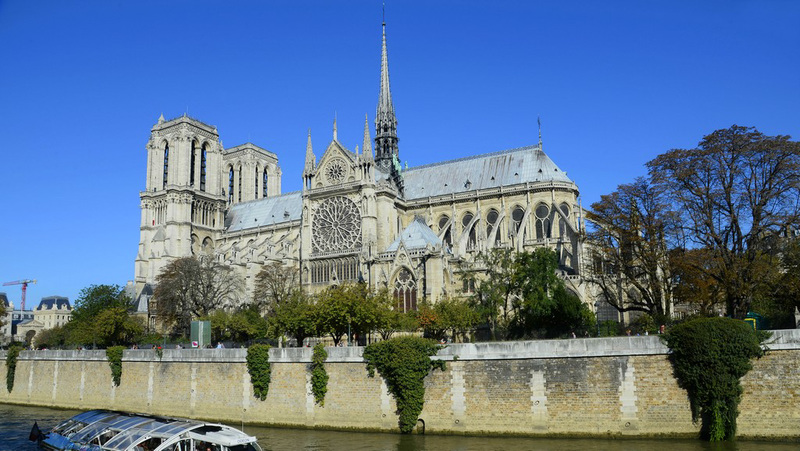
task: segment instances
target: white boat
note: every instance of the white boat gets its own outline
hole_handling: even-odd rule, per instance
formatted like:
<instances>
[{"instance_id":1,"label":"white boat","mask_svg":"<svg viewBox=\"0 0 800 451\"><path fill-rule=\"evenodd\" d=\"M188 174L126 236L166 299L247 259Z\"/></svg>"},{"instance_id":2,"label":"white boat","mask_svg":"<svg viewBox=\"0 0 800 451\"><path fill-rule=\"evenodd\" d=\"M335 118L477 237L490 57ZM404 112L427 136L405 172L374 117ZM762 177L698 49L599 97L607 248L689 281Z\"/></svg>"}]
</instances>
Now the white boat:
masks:
<instances>
[{"instance_id":1,"label":"white boat","mask_svg":"<svg viewBox=\"0 0 800 451\"><path fill-rule=\"evenodd\" d=\"M36 424L31 432L31 440L38 441L40 447L47 450L116 451L262 451L255 438L227 425L194 420L103 410L93 410L76 415L53 428L50 432L41 432Z\"/></svg>"}]
</instances>

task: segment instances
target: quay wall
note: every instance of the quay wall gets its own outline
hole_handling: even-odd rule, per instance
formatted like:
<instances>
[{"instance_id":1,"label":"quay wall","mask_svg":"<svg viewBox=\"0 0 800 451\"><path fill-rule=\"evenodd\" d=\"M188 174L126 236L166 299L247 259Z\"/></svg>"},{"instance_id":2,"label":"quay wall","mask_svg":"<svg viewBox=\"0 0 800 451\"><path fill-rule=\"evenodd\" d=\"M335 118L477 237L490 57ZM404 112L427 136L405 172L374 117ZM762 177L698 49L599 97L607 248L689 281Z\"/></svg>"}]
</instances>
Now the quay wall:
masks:
<instances>
[{"instance_id":1,"label":"quay wall","mask_svg":"<svg viewBox=\"0 0 800 451\"><path fill-rule=\"evenodd\" d=\"M425 406L420 416L428 433L459 434L678 436L695 436L700 427L692 423L687 395L673 377L666 349L656 336L626 337L447 345L436 357L447 361L446 371L433 370L426 380ZM324 407L314 403L310 382L311 348L272 348L270 355L272 374L267 400L255 399L247 370L245 349L167 349L160 360L152 350L128 350L124 351L121 384L115 388L104 351L23 351L18 360L12 393L0 388L0 403L80 409L103 408L240 423L365 430L397 431L396 405L381 377L369 378L362 356L363 348L330 348L326 368L330 377ZM768 355L754 362L754 368L741 380L744 388L737 431L741 437L800 438L800 329L775 332ZM0 381L6 377L5 354L0 352Z\"/></svg>"}]
</instances>

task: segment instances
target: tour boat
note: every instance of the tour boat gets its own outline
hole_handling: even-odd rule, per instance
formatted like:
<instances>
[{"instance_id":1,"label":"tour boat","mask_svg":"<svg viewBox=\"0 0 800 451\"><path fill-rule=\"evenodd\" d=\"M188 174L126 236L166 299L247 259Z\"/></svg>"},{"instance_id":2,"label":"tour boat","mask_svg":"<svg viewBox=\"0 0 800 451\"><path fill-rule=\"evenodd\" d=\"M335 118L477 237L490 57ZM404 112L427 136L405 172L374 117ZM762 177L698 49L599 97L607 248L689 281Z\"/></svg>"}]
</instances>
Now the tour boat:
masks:
<instances>
[{"instance_id":1,"label":"tour boat","mask_svg":"<svg viewBox=\"0 0 800 451\"><path fill-rule=\"evenodd\" d=\"M93 451L262 451L255 437L249 436L239 430L225 425L194 420L103 410L93 410L76 415L53 428L51 432L42 432L35 423L30 436L31 441L38 441L40 447L47 450L64 451L68 450Z\"/></svg>"}]
</instances>

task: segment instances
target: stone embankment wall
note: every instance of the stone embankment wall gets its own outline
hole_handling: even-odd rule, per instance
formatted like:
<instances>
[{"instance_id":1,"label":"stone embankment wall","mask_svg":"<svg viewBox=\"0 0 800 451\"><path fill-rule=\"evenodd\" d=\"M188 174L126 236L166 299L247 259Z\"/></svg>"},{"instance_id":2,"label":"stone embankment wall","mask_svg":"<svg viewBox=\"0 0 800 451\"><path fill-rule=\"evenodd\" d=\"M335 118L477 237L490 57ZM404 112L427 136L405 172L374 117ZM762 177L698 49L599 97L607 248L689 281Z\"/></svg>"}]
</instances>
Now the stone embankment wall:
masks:
<instances>
[{"instance_id":1,"label":"stone embankment wall","mask_svg":"<svg viewBox=\"0 0 800 451\"><path fill-rule=\"evenodd\" d=\"M434 370L426 379L425 407L421 415L428 433L550 435L696 435L699 426L692 424L686 392L677 385L663 345L656 336L449 345L436 357L447 360L447 371ZM104 408L244 423L372 430L397 430L395 403L381 377L369 378L359 348L330 348L326 368L330 377L324 408L315 404L310 388L310 348L271 349L272 379L266 401L255 399L246 366L244 349L165 350L160 360L152 350L125 350L121 386L114 387L104 351L45 351L21 352L12 393L0 388L0 402L79 409ZM744 393L740 408L738 435L750 437L800 437L800 330L776 331L768 356L754 362L754 369L743 379ZM5 381L6 365L1 364L0 379Z\"/></svg>"}]
</instances>

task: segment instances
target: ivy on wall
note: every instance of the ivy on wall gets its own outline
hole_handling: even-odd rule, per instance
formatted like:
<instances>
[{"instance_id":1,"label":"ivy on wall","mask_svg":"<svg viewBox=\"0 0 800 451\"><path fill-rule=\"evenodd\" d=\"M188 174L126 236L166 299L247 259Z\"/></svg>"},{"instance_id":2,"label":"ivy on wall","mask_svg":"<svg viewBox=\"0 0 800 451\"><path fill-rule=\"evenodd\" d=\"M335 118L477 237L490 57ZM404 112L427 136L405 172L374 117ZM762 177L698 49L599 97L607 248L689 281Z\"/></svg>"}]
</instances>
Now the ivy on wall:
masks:
<instances>
[{"instance_id":1,"label":"ivy on wall","mask_svg":"<svg viewBox=\"0 0 800 451\"><path fill-rule=\"evenodd\" d=\"M106 349L106 353L107 359L111 368L112 378L113 382L115 386L119 386L121 382L122 366L122 362L123 352L126 347L120 346L113 346Z\"/></svg>"},{"instance_id":2,"label":"ivy on wall","mask_svg":"<svg viewBox=\"0 0 800 451\"><path fill-rule=\"evenodd\" d=\"M328 354L321 342L319 343L313 348L313 352L311 366L311 378L312 392L315 398L315 402L321 406L324 406L324 399L327 392L327 387L329 376L325 368L325 362L328 356Z\"/></svg>"},{"instance_id":3,"label":"ivy on wall","mask_svg":"<svg viewBox=\"0 0 800 451\"><path fill-rule=\"evenodd\" d=\"M402 434L410 433L416 424L423 407L425 394L424 379L429 373L431 369L437 368L441 370L445 370L445 362L441 360L431 360L430 356L435 355L441 347L432 340L417 337L407 336L370 344L365 348L363 356L367 363L367 368L370 377L374 377L374 372L376 368L385 381L389 391L395 398L399 415L399 427Z\"/></svg>"},{"instance_id":4,"label":"ivy on wall","mask_svg":"<svg viewBox=\"0 0 800 451\"><path fill-rule=\"evenodd\" d=\"M8 393L11 393L13 389L15 378L15 371L19 354L23 347L17 346L10 346L7 351L6 358L7 376L6 380Z\"/></svg>"},{"instance_id":5,"label":"ivy on wall","mask_svg":"<svg viewBox=\"0 0 800 451\"><path fill-rule=\"evenodd\" d=\"M263 402L266 398L268 393L271 376L271 370L269 360L269 346L262 344L254 344L248 348L247 359L246 357L248 373L250 374L255 396Z\"/></svg>"},{"instance_id":6,"label":"ivy on wall","mask_svg":"<svg viewBox=\"0 0 800 451\"><path fill-rule=\"evenodd\" d=\"M751 359L763 356L767 350L760 344L771 335L762 331L756 331L744 321L720 317L708 318L699 318L674 326L662 338L671 351L669 358L673 367L674 374L680 386L686 390L689 397L693 423L701 420L701 438L711 441L730 440L735 438L739 404L743 390L739 381L752 367Z\"/></svg>"}]
</instances>

